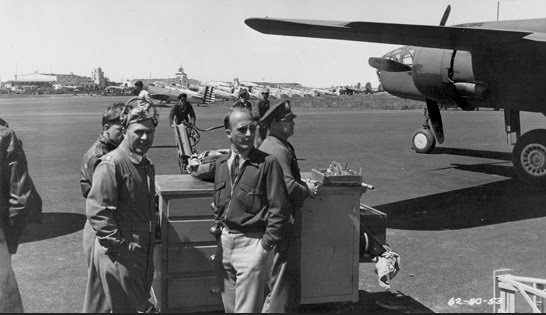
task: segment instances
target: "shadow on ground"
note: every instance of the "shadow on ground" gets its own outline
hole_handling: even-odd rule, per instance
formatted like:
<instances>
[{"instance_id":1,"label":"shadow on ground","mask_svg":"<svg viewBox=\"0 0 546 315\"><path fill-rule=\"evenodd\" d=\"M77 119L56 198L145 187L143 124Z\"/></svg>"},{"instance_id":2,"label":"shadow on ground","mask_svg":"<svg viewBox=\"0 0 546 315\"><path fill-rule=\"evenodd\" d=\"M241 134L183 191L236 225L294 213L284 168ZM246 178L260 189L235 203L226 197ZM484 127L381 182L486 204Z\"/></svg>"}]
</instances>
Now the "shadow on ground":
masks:
<instances>
[{"instance_id":1,"label":"shadow on ground","mask_svg":"<svg viewBox=\"0 0 546 315\"><path fill-rule=\"evenodd\" d=\"M445 154L463 156L483 158L494 159L508 161L512 161L512 153L501 152L482 150L464 149L458 148L440 147L436 147L430 154Z\"/></svg>"},{"instance_id":2,"label":"shadow on ground","mask_svg":"<svg viewBox=\"0 0 546 315\"><path fill-rule=\"evenodd\" d=\"M73 233L83 229L86 219L85 215L73 213L43 213L43 223L32 223L28 224L25 230L20 243L33 242L57 237Z\"/></svg>"},{"instance_id":3,"label":"shadow on ground","mask_svg":"<svg viewBox=\"0 0 546 315\"><path fill-rule=\"evenodd\" d=\"M371 293L361 290L359 292L359 301L356 303L333 303L315 304L301 305L299 311L301 313L371 313L388 313L392 312L401 313L433 313L433 311L410 297L399 292L377 292Z\"/></svg>"},{"instance_id":4,"label":"shadow on ground","mask_svg":"<svg viewBox=\"0 0 546 315\"><path fill-rule=\"evenodd\" d=\"M515 179L511 179L498 182L406 200L374 207L388 215L387 227L395 229L424 230L462 229L542 217L546 216L544 209L546 202L545 189L526 185Z\"/></svg>"}]
</instances>

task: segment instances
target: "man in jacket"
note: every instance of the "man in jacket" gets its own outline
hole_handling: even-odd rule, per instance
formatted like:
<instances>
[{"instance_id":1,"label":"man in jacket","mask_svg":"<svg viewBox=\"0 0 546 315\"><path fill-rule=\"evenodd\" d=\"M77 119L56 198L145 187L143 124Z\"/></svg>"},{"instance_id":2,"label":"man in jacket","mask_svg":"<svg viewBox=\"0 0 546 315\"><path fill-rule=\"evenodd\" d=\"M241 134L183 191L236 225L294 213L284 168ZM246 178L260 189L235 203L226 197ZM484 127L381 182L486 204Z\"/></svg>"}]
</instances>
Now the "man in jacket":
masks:
<instances>
[{"instance_id":1,"label":"man in jacket","mask_svg":"<svg viewBox=\"0 0 546 315\"><path fill-rule=\"evenodd\" d=\"M124 135L124 139L118 147L103 157L93 173L92 185L86 201L86 215L96 235L92 260L106 296L106 303L112 312L151 312L156 309L149 301L154 269L153 256L155 241L155 227L156 223L154 166L149 158L145 155L152 145L157 124L157 113L154 107L145 107L137 106L133 108L126 106L121 119Z\"/></svg>"},{"instance_id":2,"label":"man in jacket","mask_svg":"<svg viewBox=\"0 0 546 315\"><path fill-rule=\"evenodd\" d=\"M187 94L183 93L178 96L178 103L173 106L169 114L169 122L171 126L175 126L184 122L189 123L195 125L196 120L196 116L192 105L187 100Z\"/></svg>"},{"instance_id":3,"label":"man in jacket","mask_svg":"<svg viewBox=\"0 0 546 315\"><path fill-rule=\"evenodd\" d=\"M214 214L221 227L217 236L218 244L214 265L220 286L225 313L244 312L260 313L263 305L266 281L268 256L270 252L283 238L291 209L281 167L274 157L254 148L256 125L250 109L234 106L224 118L226 133L231 142L231 148L229 153L220 157L212 164L202 164L203 168L191 173L196 177L212 172L214 173Z\"/></svg>"},{"instance_id":4,"label":"man in jacket","mask_svg":"<svg viewBox=\"0 0 546 315\"><path fill-rule=\"evenodd\" d=\"M20 239L27 225L32 209L29 201L32 197L34 187L28 173L26 156L23 150L21 141L17 137L15 132L7 127L7 123L2 119L0 119L0 241L0 313L20 313L24 311L18 286L11 262L11 256L16 253Z\"/></svg>"},{"instance_id":5,"label":"man in jacket","mask_svg":"<svg viewBox=\"0 0 546 315\"><path fill-rule=\"evenodd\" d=\"M113 103L104 108L102 119L102 131L96 141L82 157L80 176L81 174L80 183L83 197L86 199L91 188L93 173L100 160L101 157L118 147L123 139L123 128L121 125L121 113L125 105L124 103ZM106 296L99 278L93 263L92 254L94 250L95 238L95 234L88 220L86 220L83 233L83 246L88 265L88 274L86 294L84 301L83 313L105 313L111 311L106 300Z\"/></svg>"},{"instance_id":6,"label":"man in jacket","mask_svg":"<svg viewBox=\"0 0 546 315\"><path fill-rule=\"evenodd\" d=\"M290 202L294 210L291 214L292 221L287 230L286 236L275 249L268 284L269 291L262 310L263 313L283 313L287 311L297 311L300 303L299 299L301 290L299 282L300 275L299 266L301 247L301 215L300 210L303 205L303 200L308 197L314 198L317 191L317 185L302 180L294 148L287 139L294 134L294 120L297 116L291 111L290 101L286 100L271 107L263 116L260 121L268 129L268 135L261 145L259 149L276 157L283 170L284 178L288 191Z\"/></svg>"}]
</instances>

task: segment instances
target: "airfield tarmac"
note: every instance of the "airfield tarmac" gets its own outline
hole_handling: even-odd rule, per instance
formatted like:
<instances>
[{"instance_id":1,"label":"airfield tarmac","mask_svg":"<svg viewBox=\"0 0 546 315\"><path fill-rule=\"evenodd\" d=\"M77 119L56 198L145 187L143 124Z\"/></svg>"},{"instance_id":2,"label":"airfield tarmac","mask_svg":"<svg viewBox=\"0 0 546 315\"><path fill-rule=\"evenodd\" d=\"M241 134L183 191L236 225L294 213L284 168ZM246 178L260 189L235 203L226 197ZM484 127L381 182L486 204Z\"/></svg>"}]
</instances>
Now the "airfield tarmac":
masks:
<instances>
[{"instance_id":1,"label":"airfield tarmac","mask_svg":"<svg viewBox=\"0 0 546 315\"><path fill-rule=\"evenodd\" d=\"M510 267L515 275L546 279L546 258L542 251L546 246L546 196L544 190L525 186L516 181L511 161L511 146L507 145L502 111L481 110L473 113L454 110L442 111L446 136L446 142L429 155L416 154L410 147L411 134L424 122L421 110L397 111L331 111L293 108L297 116L295 134L291 139L296 149L302 171L327 167L334 160L355 169L362 168L364 182L376 187L362 195L361 202L388 214L387 241L393 250L401 255L401 271L392 281L391 292L384 292L377 282L372 263L360 263L360 301L353 305L353 310L361 312L493 312L493 306L486 303L493 297L493 270ZM26 312L81 312L86 282L86 265L81 245L85 211L79 185L79 166L82 155L95 140L100 131L100 119L103 106L114 101L127 101L129 97L101 97L76 96L68 97L0 98L1 117L7 120L23 142L29 164L29 170L43 200L44 225L28 225L23 242L12 259ZM157 175L178 173L174 135L167 122L168 108L162 108L154 145L149 154L155 164ZM229 103L195 107L198 128L219 126ZM208 132L201 132L200 150L227 148L228 143L222 128ZM522 113L522 130L545 128L544 117L538 114ZM302 311L338 311L337 304L303 305ZM459 304L451 305L450 298L465 300L480 298L484 301L478 305ZM529 311L522 297L518 296L517 312Z\"/></svg>"}]
</instances>

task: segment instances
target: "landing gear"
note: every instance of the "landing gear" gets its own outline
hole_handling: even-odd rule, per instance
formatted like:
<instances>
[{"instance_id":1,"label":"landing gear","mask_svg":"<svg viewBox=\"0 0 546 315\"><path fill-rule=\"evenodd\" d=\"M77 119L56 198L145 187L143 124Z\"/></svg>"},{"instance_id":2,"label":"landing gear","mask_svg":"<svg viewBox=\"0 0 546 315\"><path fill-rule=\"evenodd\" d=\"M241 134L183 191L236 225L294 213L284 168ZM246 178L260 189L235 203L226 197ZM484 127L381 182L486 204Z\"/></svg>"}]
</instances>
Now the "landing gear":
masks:
<instances>
[{"instance_id":1,"label":"landing gear","mask_svg":"<svg viewBox=\"0 0 546 315\"><path fill-rule=\"evenodd\" d=\"M514 169L521 180L527 183L533 184L546 185L546 129L535 129L537 130L532 130L522 135L514 147L512 157Z\"/></svg>"},{"instance_id":2,"label":"landing gear","mask_svg":"<svg viewBox=\"0 0 546 315\"><path fill-rule=\"evenodd\" d=\"M417 130L413 133L412 138L412 148L418 153L430 153L434 148L436 144L436 140L430 128L424 126L424 127Z\"/></svg>"},{"instance_id":3,"label":"landing gear","mask_svg":"<svg viewBox=\"0 0 546 315\"><path fill-rule=\"evenodd\" d=\"M412 136L412 148L418 153L430 153L435 147L437 141L440 145L444 141L443 126L440 112L440 108L437 102L426 98L426 107L424 110L425 122L422 128L416 130Z\"/></svg>"}]
</instances>

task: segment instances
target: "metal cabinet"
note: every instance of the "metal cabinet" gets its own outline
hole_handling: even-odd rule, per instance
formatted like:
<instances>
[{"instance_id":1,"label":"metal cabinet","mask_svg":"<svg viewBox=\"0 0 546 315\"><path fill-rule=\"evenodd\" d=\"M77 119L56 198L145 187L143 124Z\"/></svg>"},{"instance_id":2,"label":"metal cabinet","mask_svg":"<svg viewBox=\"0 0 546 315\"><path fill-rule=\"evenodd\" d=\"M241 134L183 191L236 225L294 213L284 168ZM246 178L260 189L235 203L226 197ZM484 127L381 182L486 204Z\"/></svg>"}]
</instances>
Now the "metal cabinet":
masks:
<instances>
[{"instance_id":1,"label":"metal cabinet","mask_svg":"<svg viewBox=\"0 0 546 315\"><path fill-rule=\"evenodd\" d=\"M213 271L212 258L216 251L216 245L215 238L209 231L214 224L211 207L213 187L211 183L197 180L187 175L163 175L156 177L156 188L160 215L161 243L156 245L154 256L155 266L155 274L153 286L158 308L161 312L195 312L219 310L223 310L219 287Z\"/></svg>"},{"instance_id":2,"label":"metal cabinet","mask_svg":"<svg viewBox=\"0 0 546 315\"><path fill-rule=\"evenodd\" d=\"M214 275L211 258L215 253L215 240L209 230L214 225L212 211L210 207L213 195L213 184L195 179L188 175L157 175L156 180L156 188L159 200L161 232L161 244L157 244L155 257L156 265L156 272L153 285L159 309L163 312L189 312L223 310L219 288ZM301 228L301 304L308 304L336 302L358 302L359 264L360 200L360 196L366 189L360 186L320 186L316 199L306 199L300 215ZM303 173L301 177L310 178L310 173Z\"/></svg>"}]
</instances>

